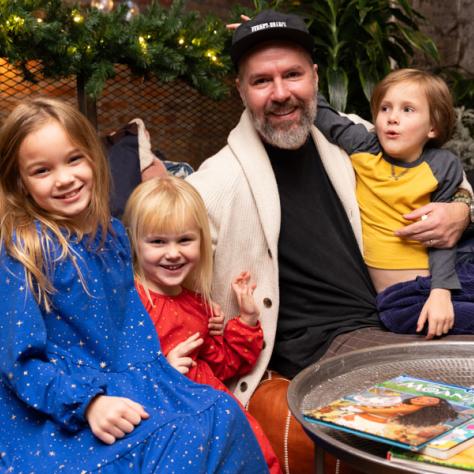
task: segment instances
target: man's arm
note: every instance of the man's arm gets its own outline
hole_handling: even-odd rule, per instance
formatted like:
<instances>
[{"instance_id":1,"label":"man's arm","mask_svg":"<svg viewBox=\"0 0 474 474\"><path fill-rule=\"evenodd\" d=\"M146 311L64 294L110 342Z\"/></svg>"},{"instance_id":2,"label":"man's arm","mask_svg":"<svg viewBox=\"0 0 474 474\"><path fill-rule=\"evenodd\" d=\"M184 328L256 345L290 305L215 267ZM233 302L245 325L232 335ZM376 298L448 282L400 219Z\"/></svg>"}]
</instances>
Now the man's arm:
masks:
<instances>
[{"instance_id":1,"label":"man's arm","mask_svg":"<svg viewBox=\"0 0 474 474\"><path fill-rule=\"evenodd\" d=\"M462 173L462 181L451 202L433 202L418 209L404 216L407 219L414 222L397 231L395 235L412 240L416 240L430 247L443 248L449 248L455 246L470 223L470 205L472 193L472 189L464 174L466 173ZM458 194L463 197L456 198ZM444 198L439 200L448 201ZM455 163L459 163L456 158Z\"/></svg>"}]
</instances>

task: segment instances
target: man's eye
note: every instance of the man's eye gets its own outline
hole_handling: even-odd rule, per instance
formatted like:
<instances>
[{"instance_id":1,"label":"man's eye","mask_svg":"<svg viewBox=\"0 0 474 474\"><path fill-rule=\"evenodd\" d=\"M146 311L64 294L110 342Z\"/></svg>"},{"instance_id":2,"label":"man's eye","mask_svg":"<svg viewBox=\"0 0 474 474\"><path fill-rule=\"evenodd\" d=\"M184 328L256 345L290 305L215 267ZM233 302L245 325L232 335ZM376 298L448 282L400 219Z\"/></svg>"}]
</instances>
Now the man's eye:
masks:
<instances>
[{"instance_id":1,"label":"man's eye","mask_svg":"<svg viewBox=\"0 0 474 474\"><path fill-rule=\"evenodd\" d=\"M263 85L267 83L268 81L268 79L264 78L258 78L253 81L253 85Z\"/></svg>"},{"instance_id":2,"label":"man's eye","mask_svg":"<svg viewBox=\"0 0 474 474\"><path fill-rule=\"evenodd\" d=\"M301 76L301 73L298 71L292 71L287 74L287 78L296 78Z\"/></svg>"}]
</instances>

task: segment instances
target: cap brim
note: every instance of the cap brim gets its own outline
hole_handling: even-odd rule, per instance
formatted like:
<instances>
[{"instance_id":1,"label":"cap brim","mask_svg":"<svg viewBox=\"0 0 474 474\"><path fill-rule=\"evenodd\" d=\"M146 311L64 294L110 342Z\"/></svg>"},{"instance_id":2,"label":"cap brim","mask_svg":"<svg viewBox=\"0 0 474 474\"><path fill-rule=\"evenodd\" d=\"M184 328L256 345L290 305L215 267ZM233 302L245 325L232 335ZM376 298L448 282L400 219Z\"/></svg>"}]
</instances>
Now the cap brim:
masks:
<instances>
[{"instance_id":1,"label":"cap brim","mask_svg":"<svg viewBox=\"0 0 474 474\"><path fill-rule=\"evenodd\" d=\"M304 49L313 57L314 42L311 36L307 33L299 30L288 28L282 28L274 27L254 33L241 39L232 45L231 50L231 58L235 66L238 67L238 63L242 58L244 56L258 45L268 41L286 41L297 44Z\"/></svg>"}]
</instances>

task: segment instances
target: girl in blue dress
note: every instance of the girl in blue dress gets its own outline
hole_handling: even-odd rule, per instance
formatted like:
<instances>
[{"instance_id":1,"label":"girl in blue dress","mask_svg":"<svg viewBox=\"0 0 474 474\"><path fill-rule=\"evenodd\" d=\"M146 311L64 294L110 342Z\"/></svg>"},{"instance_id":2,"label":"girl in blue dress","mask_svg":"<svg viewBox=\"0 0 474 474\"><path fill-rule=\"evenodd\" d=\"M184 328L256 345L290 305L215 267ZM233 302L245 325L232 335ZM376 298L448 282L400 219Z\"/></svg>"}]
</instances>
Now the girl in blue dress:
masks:
<instances>
[{"instance_id":1,"label":"girl in blue dress","mask_svg":"<svg viewBox=\"0 0 474 474\"><path fill-rule=\"evenodd\" d=\"M267 471L260 449L242 412L230 397L207 386L194 384L169 366L161 352L156 333L134 287L129 244L122 224L110 217L108 206L109 190L108 167L95 131L84 117L71 106L54 99L38 98L19 105L6 120L0 132L0 227L0 472L29 473L262 473Z\"/></svg>"}]
</instances>

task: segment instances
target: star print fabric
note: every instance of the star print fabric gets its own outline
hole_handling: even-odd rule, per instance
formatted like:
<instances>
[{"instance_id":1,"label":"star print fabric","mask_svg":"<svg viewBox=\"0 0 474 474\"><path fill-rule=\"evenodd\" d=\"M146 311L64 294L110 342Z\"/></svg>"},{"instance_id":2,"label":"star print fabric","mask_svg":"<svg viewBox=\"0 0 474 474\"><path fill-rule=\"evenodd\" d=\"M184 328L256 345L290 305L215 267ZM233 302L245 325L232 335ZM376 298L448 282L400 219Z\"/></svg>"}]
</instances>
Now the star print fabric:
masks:
<instances>
[{"instance_id":1,"label":"star print fabric","mask_svg":"<svg viewBox=\"0 0 474 474\"><path fill-rule=\"evenodd\" d=\"M97 251L100 235L92 242L71 238L70 243L80 275L71 259L56 262L51 269L51 278L56 291L51 297L53 310L48 313L38 305L27 285L23 266L2 250L0 267L0 472L27 473L168 473L188 472L205 473L267 472L260 450L247 422L234 401L227 395L205 386L192 383L169 366L161 352L154 328L134 287L129 244L123 226L116 220L112 220L114 232L107 235L103 249ZM126 397L142 404L150 415L128 435L111 445L104 444L93 435L84 417L89 402L98 394ZM86 287L81 284L81 274ZM55 254L54 245L49 248Z\"/></svg>"}]
</instances>

